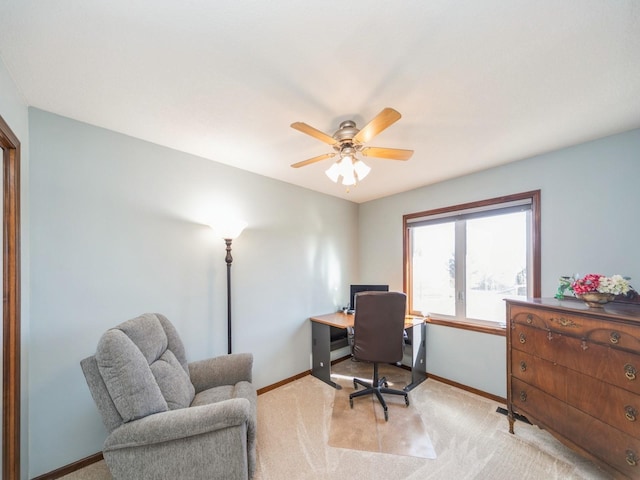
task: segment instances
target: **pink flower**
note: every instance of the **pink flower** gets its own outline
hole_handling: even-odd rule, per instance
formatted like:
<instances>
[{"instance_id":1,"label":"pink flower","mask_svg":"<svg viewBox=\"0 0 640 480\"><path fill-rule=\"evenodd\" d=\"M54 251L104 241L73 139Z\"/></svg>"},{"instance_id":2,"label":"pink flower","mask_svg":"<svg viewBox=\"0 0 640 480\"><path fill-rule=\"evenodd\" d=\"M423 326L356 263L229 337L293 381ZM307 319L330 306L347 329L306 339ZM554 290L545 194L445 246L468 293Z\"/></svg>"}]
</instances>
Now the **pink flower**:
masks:
<instances>
[{"instance_id":1,"label":"pink flower","mask_svg":"<svg viewBox=\"0 0 640 480\"><path fill-rule=\"evenodd\" d=\"M589 274L584 277L573 282L571 287L573 291L577 294L581 294L598 291L598 287L600 282L600 278L605 276L600 274Z\"/></svg>"}]
</instances>

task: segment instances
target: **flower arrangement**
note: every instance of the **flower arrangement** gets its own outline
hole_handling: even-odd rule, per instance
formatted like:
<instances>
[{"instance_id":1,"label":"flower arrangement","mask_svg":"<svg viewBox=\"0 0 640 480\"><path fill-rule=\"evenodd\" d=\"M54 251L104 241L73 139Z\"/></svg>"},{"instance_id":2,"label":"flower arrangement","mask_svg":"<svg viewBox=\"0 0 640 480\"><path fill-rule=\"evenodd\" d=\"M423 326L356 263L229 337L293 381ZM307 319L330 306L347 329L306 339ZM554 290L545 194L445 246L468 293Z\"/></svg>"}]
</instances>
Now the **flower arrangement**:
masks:
<instances>
[{"instance_id":1,"label":"flower arrangement","mask_svg":"<svg viewBox=\"0 0 640 480\"><path fill-rule=\"evenodd\" d=\"M572 277L561 277L558 291L554 297L562 299L566 290L570 290L577 296L595 292L613 295L625 295L633 290L627 278L617 274L610 277L600 274L588 274L583 277L575 279Z\"/></svg>"}]
</instances>

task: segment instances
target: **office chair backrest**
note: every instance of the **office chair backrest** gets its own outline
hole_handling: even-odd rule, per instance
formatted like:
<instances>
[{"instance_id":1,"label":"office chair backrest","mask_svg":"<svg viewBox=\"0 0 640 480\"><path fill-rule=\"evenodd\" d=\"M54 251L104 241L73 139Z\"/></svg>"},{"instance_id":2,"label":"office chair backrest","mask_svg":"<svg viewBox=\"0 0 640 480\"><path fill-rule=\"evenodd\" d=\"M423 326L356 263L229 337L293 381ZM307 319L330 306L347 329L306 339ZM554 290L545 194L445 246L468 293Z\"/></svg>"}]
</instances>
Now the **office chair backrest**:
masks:
<instances>
[{"instance_id":1,"label":"office chair backrest","mask_svg":"<svg viewBox=\"0 0 640 480\"><path fill-rule=\"evenodd\" d=\"M403 335L406 310L406 294L399 292L363 292L357 294L357 306L354 322L354 342L353 353L356 359L373 362L394 363L402 360L403 354Z\"/></svg>"}]
</instances>

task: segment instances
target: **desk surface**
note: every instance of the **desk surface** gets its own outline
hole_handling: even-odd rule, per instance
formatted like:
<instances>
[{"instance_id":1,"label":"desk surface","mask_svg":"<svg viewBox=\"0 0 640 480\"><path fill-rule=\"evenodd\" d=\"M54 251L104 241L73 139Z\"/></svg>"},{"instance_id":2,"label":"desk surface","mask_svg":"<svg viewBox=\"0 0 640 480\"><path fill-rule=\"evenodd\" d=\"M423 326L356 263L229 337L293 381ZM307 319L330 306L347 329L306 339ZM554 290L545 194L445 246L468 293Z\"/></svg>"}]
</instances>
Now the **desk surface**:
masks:
<instances>
[{"instance_id":1,"label":"desk surface","mask_svg":"<svg viewBox=\"0 0 640 480\"><path fill-rule=\"evenodd\" d=\"M310 317L311 321L325 324L339 328L346 328L354 326L354 314L346 314L342 312L336 312L334 313ZM427 320L423 317L413 316L405 316L405 328L407 328L424 323Z\"/></svg>"}]
</instances>

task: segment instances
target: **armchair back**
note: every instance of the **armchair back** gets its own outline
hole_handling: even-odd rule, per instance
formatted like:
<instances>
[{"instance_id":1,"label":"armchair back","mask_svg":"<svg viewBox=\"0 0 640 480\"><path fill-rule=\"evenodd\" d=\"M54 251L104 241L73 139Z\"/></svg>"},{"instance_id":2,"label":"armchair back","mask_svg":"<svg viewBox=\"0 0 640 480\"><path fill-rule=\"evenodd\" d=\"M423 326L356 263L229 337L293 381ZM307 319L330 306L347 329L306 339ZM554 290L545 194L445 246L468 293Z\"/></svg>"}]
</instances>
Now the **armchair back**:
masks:
<instances>
[{"instance_id":1,"label":"armchair back","mask_svg":"<svg viewBox=\"0 0 640 480\"><path fill-rule=\"evenodd\" d=\"M106 428L110 432L124 423L138 419L154 413L188 407L194 398L195 390L191 382L183 344L172 324L162 314L145 314L120 324L102 335L95 354L80 362L93 397L100 411Z\"/></svg>"}]
</instances>

